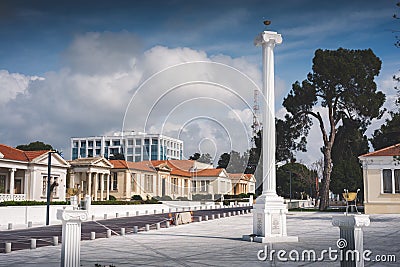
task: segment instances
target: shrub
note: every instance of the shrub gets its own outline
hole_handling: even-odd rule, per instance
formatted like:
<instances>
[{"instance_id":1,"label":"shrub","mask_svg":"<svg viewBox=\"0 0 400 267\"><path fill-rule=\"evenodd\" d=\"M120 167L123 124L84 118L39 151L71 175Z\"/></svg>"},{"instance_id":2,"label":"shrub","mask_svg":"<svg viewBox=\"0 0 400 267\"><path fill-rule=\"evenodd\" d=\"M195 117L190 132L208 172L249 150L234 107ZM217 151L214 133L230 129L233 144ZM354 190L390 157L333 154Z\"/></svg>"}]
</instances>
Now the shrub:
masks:
<instances>
[{"instance_id":1,"label":"shrub","mask_svg":"<svg viewBox=\"0 0 400 267\"><path fill-rule=\"evenodd\" d=\"M212 198L211 194L194 194L192 198L195 201L209 200L213 199Z\"/></svg>"},{"instance_id":2,"label":"shrub","mask_svg":"<svg viewBox=\"0 0 400 267\"><path fill-rule=\"evenodd\" d=\"M47 205L47 202L43 201L3 201L5 202L0 202L0 206L32 206ZM67 205L70 204L66 201L53 201L52 200L51 205Z\"/></svg>"},{"instance_id":3,"label":"shrub","mask_svg":"<svg viewBox=\"0 0 400 267\"><path fill-rule=\"evenodd\" d=\"M109 200L112 201L116 201L116 197L112 195L109 195Z\"/></svg>"},{"instance_id":4,"label":"shrub","mask_svg":"<svg viewBox=\"0 0 400 267\"><path fill-rule=\"evenodd\" d=\"M178 200L184 201L188 201L189 199L186 197L177 197Z\"/></svg>"},{"instance_id":5,"label":"shrub","mask_svg":"<svg viewBox=\"0 0 400 267\"><path fill-rule=\"evenodd\" d=\"M133 195L131 198L131 200L135 200L133 201L138 200L140 201L143 200L141 196L139 195Z\"/></svg>"},{"instance_id":6,"label":"shrub","mask_svg":"<svg viewBox=\"0 0 400 267\"><path fill-rule=\"evenodd\" d=\"M163 201L172 201L173 199L169 196L166 195L161 197L156 197L156 199Z\"/></svg>"}]
</instances>

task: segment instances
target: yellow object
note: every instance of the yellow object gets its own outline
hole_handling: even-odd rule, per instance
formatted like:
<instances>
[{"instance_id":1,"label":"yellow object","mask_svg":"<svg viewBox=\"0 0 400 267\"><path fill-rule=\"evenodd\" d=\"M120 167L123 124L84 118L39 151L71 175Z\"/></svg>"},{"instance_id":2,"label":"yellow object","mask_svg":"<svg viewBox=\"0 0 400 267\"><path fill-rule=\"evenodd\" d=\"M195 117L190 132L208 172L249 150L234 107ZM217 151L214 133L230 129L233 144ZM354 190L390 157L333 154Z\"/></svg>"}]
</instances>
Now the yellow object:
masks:
<instances>
[{"instance_id":1,"label":"yellow object","mask_svg":"<svg viewBox=\"0 0 400 267\"><path fill-rule=\"evenodd\" d=\"M353 201L355 200L357 196L357 192L346 192L341 194L343 195L343 196L346 201Z\"/></svg>"}]
</instances>

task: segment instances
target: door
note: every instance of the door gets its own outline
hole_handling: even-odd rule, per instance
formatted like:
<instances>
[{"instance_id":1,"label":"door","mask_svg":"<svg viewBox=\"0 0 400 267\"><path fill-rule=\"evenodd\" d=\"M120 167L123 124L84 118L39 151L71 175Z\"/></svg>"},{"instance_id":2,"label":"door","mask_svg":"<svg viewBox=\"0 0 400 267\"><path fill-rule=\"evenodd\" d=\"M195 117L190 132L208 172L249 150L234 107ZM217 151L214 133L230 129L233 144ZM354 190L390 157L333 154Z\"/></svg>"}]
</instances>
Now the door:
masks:
<instances>
[{"instance_id":1,"label":"door","mask_svg":"<svg viewBox=\"0 0 400 267\"><path fill-rule=\"evenodd\" d=\"M14 193L17 194L22 194L22 179L17 179L15 180L15 184Z\"/></svg>"},{"instance_id":2,"label":"door","mask_svg":"<svg viewBox=\"0 0 400 267\"><path fill-rule=\"evenodd\" d=\"M6 192L6 175L0 174L0 193L1 193L5 194Z\"/></svg>"}]
</instances>

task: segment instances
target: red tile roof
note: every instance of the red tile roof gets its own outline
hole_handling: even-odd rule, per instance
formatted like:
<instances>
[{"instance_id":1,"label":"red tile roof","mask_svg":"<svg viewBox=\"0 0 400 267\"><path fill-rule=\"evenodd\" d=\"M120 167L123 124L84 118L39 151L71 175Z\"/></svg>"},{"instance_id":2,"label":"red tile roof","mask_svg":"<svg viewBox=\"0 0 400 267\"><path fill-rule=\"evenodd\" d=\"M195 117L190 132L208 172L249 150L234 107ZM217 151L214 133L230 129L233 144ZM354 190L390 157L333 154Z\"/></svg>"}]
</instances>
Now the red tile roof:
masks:
<instances>
[{"instance_id":1,"label":"red tile roof","mask_svg":"<svg viewBox=\"0 0 400 267\"><path fill-rule=\"evenodd\" d=\"M379 150L362 155L359 157L364 157L381 156L400 156L400 143L398 144L384 148Z\"/></svg>"},{"instance_id":2,"label":"red tile roof","mask_svg":"<svg viewBox=\"0 0 400 267\"><path fill-rule=\"evenodd\" d=\"M29 162L42 155L48 152L47 150L35 151L25 151L21 150L2 144L0 144L0 151L4 156L3 158L5 159L19 161Z\"/></svg>"},{"instance_id":3,"label":"red tile roof","mask_svg":"<svg viewBox=\"0 0 400 267\"><path fill-rule=\"evenodd\" d=\"M225 169L221 168L216 168L218 169L204 169L197 172L196 176L205 177L214 177L219 176L219 174Z\"/></svg>"},{"instance_id":4,"label":"red tile roof","mask_svg":"<svg viewBox=\"0 0 400 267\"><path fill-rule=\"evenodd\" d=\"M133 162L131 162L123 160L108 160L114 165L114 169L132 169L145 171L152 172L156 172L152 165L151 165L149 161Z\"/></svg>"}]
</instances>

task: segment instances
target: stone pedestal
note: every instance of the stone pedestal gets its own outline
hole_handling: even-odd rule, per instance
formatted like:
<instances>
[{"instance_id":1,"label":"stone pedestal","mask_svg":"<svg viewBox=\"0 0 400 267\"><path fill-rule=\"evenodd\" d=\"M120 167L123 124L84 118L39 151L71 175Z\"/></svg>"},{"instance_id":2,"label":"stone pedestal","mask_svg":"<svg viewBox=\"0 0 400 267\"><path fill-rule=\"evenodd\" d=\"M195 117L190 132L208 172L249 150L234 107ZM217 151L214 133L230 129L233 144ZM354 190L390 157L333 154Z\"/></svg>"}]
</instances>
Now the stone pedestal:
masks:
<instances>
[{"instance_id":1,"label":"stone pedestal","mask_svg":"<svg viewBox=\"0 0 400 267\"><path fill-rule=\"evenodd\" d=\"M82 221L86 221L88 217L87 212L82 210L57 210L57 219L62 220L62 237L61 260L60 267L80 267L80 252L81 230L81 225Z\"/></svg>"},{"instance_id":2,"label":"stone pedestal","mask_svg":"<svg viewBox=\"0 0 400 267\"><path fill-rule=\"evenodd\" d=\"M332 219L332 225L340 227L340 238L337 243L338 248L341 249L341 267L363 267L364 265L363 252L364 254L363 241L363 230L362 228L370 225L369 215L349 215L347 216L334 216ZM358 255L358 259L356 258L352 258L351 254Z\"/></svg>"}]
</instances>

